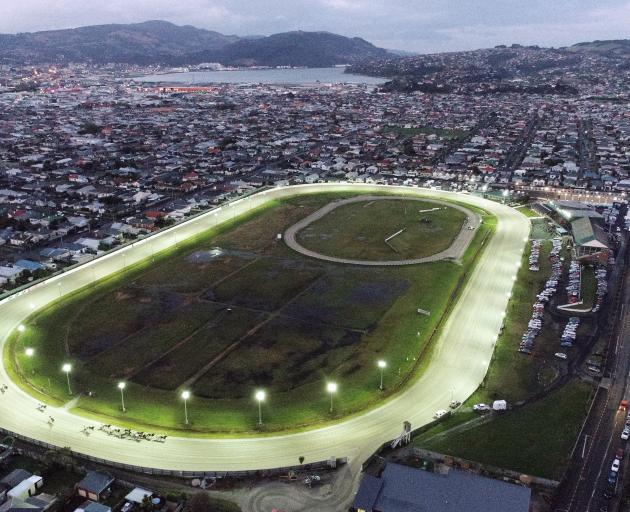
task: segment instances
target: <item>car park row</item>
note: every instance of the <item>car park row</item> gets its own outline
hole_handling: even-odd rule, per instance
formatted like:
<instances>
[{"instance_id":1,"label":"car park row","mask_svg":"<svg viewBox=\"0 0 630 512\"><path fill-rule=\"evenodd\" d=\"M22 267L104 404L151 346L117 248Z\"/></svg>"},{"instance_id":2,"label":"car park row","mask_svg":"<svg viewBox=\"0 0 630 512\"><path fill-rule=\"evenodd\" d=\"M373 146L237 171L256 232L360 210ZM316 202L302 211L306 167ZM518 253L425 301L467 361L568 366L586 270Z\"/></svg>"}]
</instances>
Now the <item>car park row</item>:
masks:
<instances>
[{"instance_id":1,"label":"car park row","mask_svg":"<svg viewBox=\"0 0 630 512\"><path fill-rule=\"evenodd\" d=\"M606 295L608 287L608 275L607 271L605 267L598 267L595 272L595 276L597 281L596 296L596 300L595 305L591 311L595 312L599 311Z\"/></svg>"},{"instance_id":2,"label":"car park row","mask_svg":"<svg viewBox=\"0 0 630 512\"><path fill-rule=\"evenodd\" d=\"M529 260L529 271L539 271L540 267L539 266L539 260L541 244L541 240L532 240L531 245L531 250Z\"/></svg>"},{"instance_id":3,"label":"car park row","mask_svg":"<svg viewBox=\"0 0 630 512\"><path fill-rule=\"evenodd\" d=\"M574 260L570 262L569 271L568 282L566 288L568 300L569 303L572 304L579 302L581 295L581 289L582 269L581 265L578 261Z\"/></svg>"},{"instance_id":4,"label":"car park row","mask_svg":"<svg viewBox=\"0 0 630 512\"><path fill-rule=\"evenodd\" d=\"M562 347L568 348L572 347L575 343L577 332L580 322L580 317L571 317L567 323L564 329L562 334L560 343Z\"/></svg>"},{"instance_id":5,"label":"car park row","mask_svg":"<svg viewBox=\"0 0 630 512\"><path fill-rule=\"evenodd\" d=\"M537 301L533 306L532 316L528 324L528 327L522 338L519 348L519 352L527 354L531 354L535 339L542 328L542 322L546 304L556 292L558 283L562 272L562 262L560 256L560 252L562 248L562 242L560 238L554 238L552 241L552 249L549 257L551 262L551 275L545 284L543 291L537 295ZM530 258L530 271L531 269L531 256Z\"/></svg>"}]
</instances>

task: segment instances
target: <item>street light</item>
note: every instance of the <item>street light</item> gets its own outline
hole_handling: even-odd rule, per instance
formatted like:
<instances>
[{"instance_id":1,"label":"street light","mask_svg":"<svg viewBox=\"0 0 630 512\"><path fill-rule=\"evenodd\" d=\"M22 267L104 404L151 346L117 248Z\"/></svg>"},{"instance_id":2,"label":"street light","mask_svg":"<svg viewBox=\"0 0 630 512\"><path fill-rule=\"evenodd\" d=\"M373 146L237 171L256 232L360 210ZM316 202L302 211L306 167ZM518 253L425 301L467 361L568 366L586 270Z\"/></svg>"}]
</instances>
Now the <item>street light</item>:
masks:
<instances>
[{"instance_id":1,"label":"street light","mask_svg":"<svg viewBox=\"0 0 630 512\"><path fill-rule=\"evenodd\" d=\"M121 393L121 399L122 411L123 413L127 411L126 410L124 400L124 390L126 387L126 383L124 382L119 382L117 386L119 389Z\"/></svg>"},{"instance_id":2,"label":"street light","mask_svg":"<svg viewBox=\"0 0 630 512\"><path fill-rule=\"evenodd\" d=\"M378 367L380 370L380 386L379 388L382 392L383 388L383 377L384 369L385 369L387 365L385 361L380 359L377 363Z\"/></svg>"},{"instance_id":3,"label":"street light","mask_svg":"<svg viewBox=\"0 0 630 512\"><path fill-rule=\"evenodd\" d=\"M62 367L62 371L66 373L67 379L68 391L71 396L72 393L70 385L69 373L70 373L72 369L72 365L68 363L64 363Z\"/></svg>"},{"instance_id":4,"label":"street light","mask_svg":"<svg viewBox=\"0 0 630 512\"><path fill-rule=\"evenodd\" d=\"M23 333L25 330L25 326L22 324L20 324L17 328L18 332Z\"/></svg>"},{"instance_id":5,"label":"street light","mask_svg":"<svg viewBox=\"0 0 630 512\"><path fill-rule=\"evenodd\" d=\"M333 411L333 396L335 392L336 394L337 388L337 384L333 382L329 382L326 388L328 392L330 395L330 413L334 412Z\"/></svg>"},{"instance_id":6,"label":"street light","mask_svg":"<svg viewBox=\"0 0 630 512\"><path fill-rule=\"evenodd\" d=\"M35 352L33 348L29 347L28 346L25 350L25 354L29 360L29 364L31 367L31 371L34 375L34 368L33 368L31 359Z\"/></svg>"},{"instance_id":7,"label":"street light","mask_svg":"<svg viewBox=\"0 0 630 512\"><path fill-rule=\"evenodd\" d=\"M186 390L181 393L181 396L184 401L185 417L185 422L188 426L189 423L187 411L187 402L191 395L189 391Z\"/></svg>"},{"instance_id":8,"label":"street light","mask_svg":"<svg viewBox=\"0 0 630 512\"><path fill-rule=\"evenodd\" d=\"M258 407L259 419L258 424L262 426L262 414L261 403L265 400L266 396L266 394L264 390L259 390L255 392L255 397L258 403Z\"/></svg>"}]
</instances>

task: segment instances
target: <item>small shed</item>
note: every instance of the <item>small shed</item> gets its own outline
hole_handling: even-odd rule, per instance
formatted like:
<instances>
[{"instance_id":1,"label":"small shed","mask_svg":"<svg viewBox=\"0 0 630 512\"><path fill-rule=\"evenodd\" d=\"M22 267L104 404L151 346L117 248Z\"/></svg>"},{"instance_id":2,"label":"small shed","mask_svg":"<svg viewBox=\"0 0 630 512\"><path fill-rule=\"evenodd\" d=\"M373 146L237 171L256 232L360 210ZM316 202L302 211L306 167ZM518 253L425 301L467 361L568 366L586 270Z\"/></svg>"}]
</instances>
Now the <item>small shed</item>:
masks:
<instances>
[{"instance_id":1,"label":"small shed","mask_svg":"<svg viewBox=\"0 0 630 512\"><path fill-rule=\"evenodd\" d=\"M137 487L125 496L125 500L132 503L138 504L142 504L145 498L145 497L152 498L155 493L152 491Z\"/></svg>"},{"instance_id":2,"label":"small shed","mask_svg":"<svg viewBox=\"0 0 630 512\"><path fill-rule=\"evenodd\" d=\"M107 496L115 479L105 474L97 472L91 471L76 485L78 495L93 501L99 501Z\"/></svg>"},{"instance_id":3,"label":"small shed","mask_svg":"<svg viewBox=\"0 0 630 512\"><path fill-rule=\"evenodd\" d=\"M21 482L10 490L8 491L7 496L10 498L14 498L25 499L28 497L35 495L37 490L43 486L43 477L35 475L31 475L31 476Z\"/></svg>"}]
</instances>

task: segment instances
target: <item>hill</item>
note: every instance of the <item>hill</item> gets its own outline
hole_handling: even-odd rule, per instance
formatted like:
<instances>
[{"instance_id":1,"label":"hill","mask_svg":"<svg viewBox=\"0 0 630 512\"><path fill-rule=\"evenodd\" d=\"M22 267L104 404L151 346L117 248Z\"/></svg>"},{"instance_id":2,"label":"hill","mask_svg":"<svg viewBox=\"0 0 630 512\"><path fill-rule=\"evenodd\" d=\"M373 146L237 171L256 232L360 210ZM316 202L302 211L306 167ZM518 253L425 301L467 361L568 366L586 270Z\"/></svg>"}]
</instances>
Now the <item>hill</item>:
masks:
<instances>
[{"instance_id":1,"label":"hill","mask_svg":"<svg viewBox=\"0 0 630 512\"><path fill-rule=\"evenodd\" d=\"M623 39L619 40L598 40L591 42L585 42L579 43L567 48L569 51L585 53L595 53L611 57L630 57L630 39Z\"/></svg>"},{"instance_id":2,"label":"hill","mask_svg":"<svg viewBox=\"0 0 630 512\"><path fill-rule=\"evenodd\" d=\"M188 26L179 26L163 21L150 21L136 24L118 24L91 26L79 28L0 36L0 62L29 63L57 63L72 62L183 65L212 61L227 65L298 66L316 67L347 63L355 63L367 58L376 58L388 55L387 51L376 47L361 38L350 38L326 32L289 32L267 36L240 37Z\"/></svg>"},{"instance_id":3,"label":"hill","mask_svg":"<svg viewBox=\"0 0 630 512\"><path fill-rule=\"evenodd\" d=\"M70 29L8 35L0 35L0 59L8 61L41 63L42 62L90 62L101 63L110 62L144 64L157 63L175 63L187 61L186 56L202 49L219 49L240 39L235 36L226 36L217 32L199 29L191 26L178 26L162 21L149 21L145 23L121 25L117 24L93 26Z\"/></svg>"},{"instance_id":4,"label":"hill","mask_svg":"<svg viewBox=\"0 0 630 512\"><path fill-rule=\"evenodd\" d=\"M297 66L318 67L359 62L368 58L377 58L391 55L388 51L377 47L360 38L350 38L326 32L311 32L295 31L254 39L244 39L229 45L218 51L203 52L198 55L199 60L216 61L231 65L249 66L253 65L274 66Z\"/></svg>"}]
</instances>

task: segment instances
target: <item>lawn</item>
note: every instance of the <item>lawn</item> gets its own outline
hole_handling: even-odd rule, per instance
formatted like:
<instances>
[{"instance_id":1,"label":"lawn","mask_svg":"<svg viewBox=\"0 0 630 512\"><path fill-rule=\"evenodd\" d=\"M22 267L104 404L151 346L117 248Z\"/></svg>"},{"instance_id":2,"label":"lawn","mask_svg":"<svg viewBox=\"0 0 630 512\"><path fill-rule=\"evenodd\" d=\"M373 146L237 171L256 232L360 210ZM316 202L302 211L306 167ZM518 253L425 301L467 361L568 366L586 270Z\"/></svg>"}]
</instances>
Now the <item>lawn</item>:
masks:
<instances>
[{"instance_id":1,"label":"lawn","mask_svg":"<svg viewBox=\"0 0 630 512\"><path fill-rule=\"evenodd\" d=\"M528 206L522 206L524 207L520 207L516 208L517 210L526 216L530 218L543 217L540 213Z\"/></svg>"},{"instance_id":2,"label":"lawn","mask_svg":"<svg viewBox=\"0 0 630 512\"><path fill-rule=\"evenodd\" d=\"M412 200L370 200L342 205L300 231L296 238L305 248L327 255L343 258L375 261L380 260L400 260L426 257L447 249L459 233L466 218L464 213L453 208L447 208L435 203Z\"/></svg>"},{"instance_id":3,"label":"lawn","mask_svg":"<svg viewBox=\"0 0 630 512\"><path fill-rule=\"evenodd\" d=\"M595 270L593 266L582 265L581 290L581 297L583 304L580 308L592 308L595 301L595 295L597 288L597 280L595 276Z\"/></svg>"},{"instance_id":4,"label":"lawn","mask_svg":"<svg viewBox=\"0 0 630 512\"><path fill-rule=\"evenodd\" d=\"M425 441L422 437L414 440L414 444L426 449L532 475L553 479L560 478L587 412L593 389L590 385L578 380L574 380L540 400L500 415L488 423L449 435L434 437Z\"/></svg>"},{"instance_id":5,"label":"lawn","mask_svg":"<svg viewBox=\"0 0 630 512\"><path fill-rule=\"evenodd\" d=\"M41 399L58 404L69 400L66 378L60 370L63 363L72 362L71 385L74 396L80 394L76 412L143 429L211 434L256 431L257 408L251 397L260 386L269 392L263 408L266 432L317 425L363 410L398 392L416 370L416 359L425 346L459 280L474 265L472 255L478 251L483 237L493 231L490 216L478 231L461 265L446 261L401 268L363 268L342 266L311 259L289 250L275 235L340 195L320 194L289 199L279 202L168 251L34 314L25 324L27 329L6 345L5 358L13 375L19 375L27 389L39 391ZM333 378L343 392L336 397L334 414L329 414L325 382ZM183 406L178 393L185 388L192 390L189 406L190 426L183 425ZM388 361L385 391L379 392L377 359ZM120 393L115 384L124 379L127 413L121 412ZM36 355L28 361L22 349L33 346ZM433 311L430 316L417 315L417 308Z\"/></svg>"}]
</instances>

